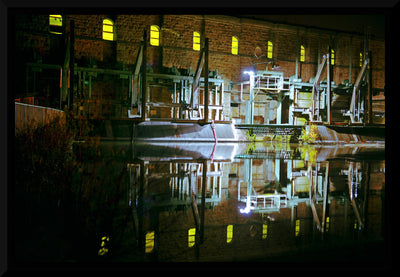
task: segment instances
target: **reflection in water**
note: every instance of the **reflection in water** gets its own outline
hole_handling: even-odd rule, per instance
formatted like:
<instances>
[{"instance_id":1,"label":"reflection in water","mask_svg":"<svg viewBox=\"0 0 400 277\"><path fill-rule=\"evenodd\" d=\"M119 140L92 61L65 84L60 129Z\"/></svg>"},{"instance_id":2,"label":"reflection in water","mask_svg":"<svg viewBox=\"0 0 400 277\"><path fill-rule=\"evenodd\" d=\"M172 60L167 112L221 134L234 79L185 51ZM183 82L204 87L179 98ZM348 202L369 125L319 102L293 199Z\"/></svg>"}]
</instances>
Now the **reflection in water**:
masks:
<instances>
[{"instance_id":1,"label":"reflection in water","mask_svg":"<svg viewBox=\"0 0 400 277\"><path fill-rule=\"evenodd\" d=\"M285 143L253 144L157 144L136 144L103 142L96 151L84 151L78 145L76 150L81 156L92 155L78 165L74 179L74 192L80 200L76 200L74 224L78 225L75 236L80 238L68 253L68 259L75 261L98 260L121 261L216 261L265 260L293 255L298 256L323 249L331 250L342 247L357 248L345 257L351 259L356 255L362 255L363 244L371 242L383 242L385 173L384 146L380 145L305 146ZM329 256L319 255L320 261Z\"/></svg>"},{"instance_id":2,"label":"reflection in water","mask_svg":"<svg viewBox=\"0 0 400 277\"><path fill-rule=\"evenodd\" d=\"M174 144L135 144L133 148L133 159L127 165L129 184L127 192L127 205L132 208L134 229L131 236L137 240L137 245L125 246L143 249L140 260L176 261L191 261L246 260L261 257L266 257L315 247L320 242L328 241L332 245L364 240L382 240L385 163L382 156L383 148L376 148L357 146L327 147L280 144L243 145L231 144L183 144L178 146ZM126 260L123 256L114 256L115 260ZM356 159L359 155L365 159Z\"/></svg>"}]
</instances>

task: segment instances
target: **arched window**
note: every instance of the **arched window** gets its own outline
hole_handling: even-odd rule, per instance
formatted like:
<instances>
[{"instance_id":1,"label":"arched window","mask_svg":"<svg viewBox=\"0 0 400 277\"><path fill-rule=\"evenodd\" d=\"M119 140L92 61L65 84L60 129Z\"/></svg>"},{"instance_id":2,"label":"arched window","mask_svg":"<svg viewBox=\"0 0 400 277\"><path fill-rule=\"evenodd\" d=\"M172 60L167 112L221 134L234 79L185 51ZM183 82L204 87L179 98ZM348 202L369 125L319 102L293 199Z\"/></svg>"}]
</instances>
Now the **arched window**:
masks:
<instances>
[{"instance_id":1,"label":"arched window","mask_svg":"<svg viewBox=\"0 0 400 277\"><path fill-rule=\"evenodd\" d=\"M159 26L155 25L151 25L150 32L150 45L155 46L159 46L160 44L160 30Z\"/></svg>"},{"instance_id":2,"label":"arched window","mask_svg":"<svg viewBox=\"0 0 400 277\"><path fill-rule=\"evenodd\" d=\"M234 36L232 38L232 46L231 53L234 55L238 55L238 38Z\"/></svg>"},{"instance_id":3,"label":"arched window","mask_svg":"<svg viewBox=\"0 0 400 277\"><path fill-rule=\"evenodd\" d=\"M193 49L197 51L199 51L201 47L200 42L200 33L196 32L193 32Z\"/></svg>"},{"instance_id":4,"label":"arched window","mask_svg":"<svg viewBox=\"0 0 400 277\"><path fill-rule=\"evenodd\" d=\"M302 44L300 47L300 62L305 62L305 48Z\"/></svg>"},{"instance_id":5,"label":"arched window","mask_svg":"<svg viewBox=\"0 0 400 277\"><path fill-rule=\"evenodd\" d=\"M359 62L359 66L362 67L363 63L363 54L361 51L359 54L360 58Z\"/></svg>"},{"instance_id":6,"label":"arched window","mask_svg":"<svg viewBox=\"0 0 400 277\"><path fill-rule=\"evenodd\" d=\"M335 65L335 53L334 49L331 49L330 58L331 65Z\"/></svg>"},{"instance_id":7,"label":"arched window","mask_svg":"<svg viewBox=\"0 0 400 277\"><path fill-rule=\"evenodd\" d=\"M114 29L114 23L112 20L108 19L104 19L103 22L103 32L102 37L104 40L108 40L113 41L115 40Z\"/></svg>"},{"instance_id":8,"label":"arched window","mask_svg":"<svg viewBox=\"0 0 400 277\"><path fill-rule=\"evenodd\" d=\"M267 58L272 58L273 56L273 43L270 41L268 41L267 52Z\"/></svg>"},{"instance_id":9,"label":"arched window","mask_svg":"<svg viewBox=\"0 0 400 277\"><path fill-rule=\"evenodd\" d=\"M49 15L49 28L51 33L58 34L62 34L62 27L63 23L62 16L60 15Z\"/></svg>"}]
</instances>

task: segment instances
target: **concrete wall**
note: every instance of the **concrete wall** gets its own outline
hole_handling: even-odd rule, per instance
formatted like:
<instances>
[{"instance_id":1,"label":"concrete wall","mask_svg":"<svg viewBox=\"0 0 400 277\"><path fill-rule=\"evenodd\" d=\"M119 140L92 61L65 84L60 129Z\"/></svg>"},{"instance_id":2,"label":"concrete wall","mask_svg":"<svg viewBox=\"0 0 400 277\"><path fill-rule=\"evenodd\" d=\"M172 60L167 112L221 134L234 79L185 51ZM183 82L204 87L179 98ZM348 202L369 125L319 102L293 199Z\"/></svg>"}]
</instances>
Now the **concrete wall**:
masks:
<instances>
[{"instance_id":1,"label":"concrete wall","mask_svg":"<svg viewBox=\"0 0 400 277\"><path fill-rule=\"evenodd\" d=\"M42 125L49 124L55 120L59 120L61 125L65 123L66 117L64 111L59 110L50 108L20 103L15 103L15 134L22 131L28 127L36 127Z\"/></svg>"}]
</instances>

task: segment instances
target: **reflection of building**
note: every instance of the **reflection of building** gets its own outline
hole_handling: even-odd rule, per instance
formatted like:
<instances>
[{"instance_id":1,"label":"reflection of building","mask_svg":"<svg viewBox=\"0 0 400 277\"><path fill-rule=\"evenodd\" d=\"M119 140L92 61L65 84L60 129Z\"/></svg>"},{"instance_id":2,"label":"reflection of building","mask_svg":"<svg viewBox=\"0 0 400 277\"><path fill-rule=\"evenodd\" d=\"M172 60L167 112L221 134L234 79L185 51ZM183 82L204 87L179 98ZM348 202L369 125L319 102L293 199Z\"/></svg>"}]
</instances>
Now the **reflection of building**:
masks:
<instances>
[{"instance_id":1,"label":"reflection of building","mask_svg":"<svg viewBox=\"0 0 400 277\"><path fill-rule=\"evenodd\" d=\"M301 149L291 149L287 144L283 148L275 143L268 148L268 153L257 148L250 154L239 154L235 160L200 160L178 159L172 156L155 159L137 160L128 164L129 180L127 205L133 209L136 231L130 234L137 238L145 260L156 259L162 261L245 259L254 256L272 255L308 245L321 239L337 241L344 243L348 238L357 239L366 238L381 239L384 180L384 162L379 160L367 162L338 159L320 161L319 153L334 158L321 149L316 149L316 159L308 156L302 158ZM245 212L246 202L240 203L241 199L247 200L248 192L253 196L259 194L258 203L251 210ZM355 148L344 148L339 150L333 150L342 154L355 151ZM281 202L277 206L278 196ZM252 158L243 158L247 155Z\"/></svg>"}]
</instances>

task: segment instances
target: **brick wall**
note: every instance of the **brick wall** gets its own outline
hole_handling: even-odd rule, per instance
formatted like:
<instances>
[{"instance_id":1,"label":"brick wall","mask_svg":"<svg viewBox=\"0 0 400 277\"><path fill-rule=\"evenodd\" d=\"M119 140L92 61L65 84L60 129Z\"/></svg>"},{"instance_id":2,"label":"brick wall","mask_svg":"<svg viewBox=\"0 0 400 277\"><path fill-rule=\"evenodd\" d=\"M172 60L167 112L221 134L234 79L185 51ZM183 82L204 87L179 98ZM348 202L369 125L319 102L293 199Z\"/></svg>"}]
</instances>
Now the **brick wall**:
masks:
<instances>
[{"instance_id":1,"label":"brick wall","mask_svg":"<svg viewBox=\"0 0 400 277\"><path fill-rule=\"evenodd\" d=\"M49 34L49 15L19 15L15 17L16 47L22 61L28 62L35 61L41 56L43 63L61 63L65 52L64 46L65 37L69 30L69 21L75 20L75 56L77 65L86 66L96 64L100 67L121 69L131 68L135 63L143 32L147 29L147 41L149 41L151 24L160 25L160 46L148 46L147 62L156 73L163 67L175 67L195 70L200 52L193 50L193 31L203 32L209 40L209 67L211 71L217 70L225 81L241 82L249 77L242 72L249 69L263 70L272 68L272 63L279 65L286 78L296 74L296 60L299 55L299 45L305 46L306 62L298 63L297 74L306 83L316 74L320 57L327 53L329 44L335 49L335 65L333 69L333 80L337 85L345 79L350 79L354 83L359 71L359 53L363 51L364 38L359 35L292 26L227 16L205 15L114 15L116 41L111 42L102 40L102 22L106 15L64 15L63 20L65 30L64 35ZM385 42L371 39L369 43L372 54L372 82L374 88L385 88ZM232 35L239 39L239 55L231 54ZM266 59L268 41L273 41L274 47L272 59ZM261 48L261 56L255 57L255 47ZM350 78L349 66L351 49L352 69ZM103 94L109 93L104 89ZM56 47L61 49L55 52ZM21 68L19 73L24 74Z\"/></svg>"}]
</instances>

